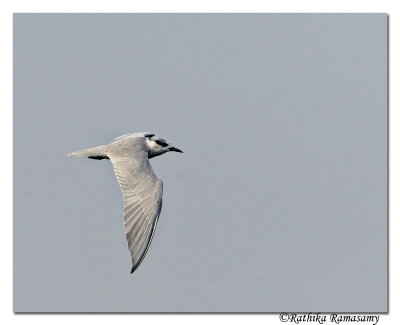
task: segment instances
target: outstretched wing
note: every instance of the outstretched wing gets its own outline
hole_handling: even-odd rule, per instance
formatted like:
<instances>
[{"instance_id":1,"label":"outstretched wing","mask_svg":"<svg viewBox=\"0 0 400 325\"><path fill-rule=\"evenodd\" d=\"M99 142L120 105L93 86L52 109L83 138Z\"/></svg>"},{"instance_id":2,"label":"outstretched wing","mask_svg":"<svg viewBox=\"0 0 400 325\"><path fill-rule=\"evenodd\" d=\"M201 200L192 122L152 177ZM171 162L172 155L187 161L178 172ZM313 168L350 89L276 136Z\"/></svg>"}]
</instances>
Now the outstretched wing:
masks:
<instances>
[{"instance_id":1,"label":"outstretched wing","mask_svg":"<svg viewBox=\"0 0 400 325\"><path fill-rule=\"evenodd\" d=\"M116 177L120 185L122 191L124 203L124 222L126 237L131 255L133 267L131 273L140 265L146 254L152 240L162 205L162 193L163 189L162 182L154 172L149 162L146 150L142 146L142 142L138 140L137 141L124 144L119 143L118 150L113 150L112 145L108 154L113 165Z\"/></svg>"},{"instance_id":2,"label":"outstretched wing","mask_svg":"<svg viewBox=\"0 0 400 325\"><path fill-rule=\"evenodd\" d=\"M114 142L117 141L124 139L131 138L135 138L135 137L139 138L146 137L150 137L154 136L154 134L149 132L142 132L138 133L130 133L119 136L113 139Z\"/></svg>"}]
</instances>

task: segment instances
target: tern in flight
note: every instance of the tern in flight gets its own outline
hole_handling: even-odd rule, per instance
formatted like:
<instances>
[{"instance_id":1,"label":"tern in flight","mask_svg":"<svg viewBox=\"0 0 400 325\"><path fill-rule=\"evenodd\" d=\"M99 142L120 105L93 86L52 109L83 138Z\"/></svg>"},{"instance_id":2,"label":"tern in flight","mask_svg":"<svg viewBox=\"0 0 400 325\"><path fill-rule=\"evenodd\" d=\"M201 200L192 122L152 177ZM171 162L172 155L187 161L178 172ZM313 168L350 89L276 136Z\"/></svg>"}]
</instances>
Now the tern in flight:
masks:
<instances>
[{"instance_id":1,"label":"tern in flight","mask_svg":"<svg viewBox=\"0 0 400 325\"><path fill-rule=\"evenodd\" d=\"M135 271L143 260L150 246L161 210L162 206L162 202L163 184L161 180L154 172L149 162L149 159L171 151L183 153L181 150L169 144L165 139L157 137L153 133L144 132L127 134L116 138L109 144L70 153L66 156L85 157L98 160L105 159L109 159L113 165L115 174L121 189L124 203L123 216L126 238L128 242L128 246L131 253L132 265L131 274Z\"/></svg>"}]
</instances>

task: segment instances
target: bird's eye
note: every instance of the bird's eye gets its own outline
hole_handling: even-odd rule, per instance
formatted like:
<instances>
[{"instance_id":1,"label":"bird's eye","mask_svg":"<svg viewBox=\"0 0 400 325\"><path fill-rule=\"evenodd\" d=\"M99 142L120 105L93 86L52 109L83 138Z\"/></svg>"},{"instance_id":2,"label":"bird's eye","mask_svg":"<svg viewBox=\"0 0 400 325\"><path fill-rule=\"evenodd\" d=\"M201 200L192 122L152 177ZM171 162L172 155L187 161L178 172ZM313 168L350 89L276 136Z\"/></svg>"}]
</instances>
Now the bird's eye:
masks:
<instances>
[{"instance_id":1,"label":"bird's eye","mask_svg":"<svg viewBox=\"0 0 400 325\"><path fill-rule=\"evenodd\" d=\"M155 140L156 143L161 146L164 147L168 146L168 144L159 140Z\"/></svg>"}]
</instances>

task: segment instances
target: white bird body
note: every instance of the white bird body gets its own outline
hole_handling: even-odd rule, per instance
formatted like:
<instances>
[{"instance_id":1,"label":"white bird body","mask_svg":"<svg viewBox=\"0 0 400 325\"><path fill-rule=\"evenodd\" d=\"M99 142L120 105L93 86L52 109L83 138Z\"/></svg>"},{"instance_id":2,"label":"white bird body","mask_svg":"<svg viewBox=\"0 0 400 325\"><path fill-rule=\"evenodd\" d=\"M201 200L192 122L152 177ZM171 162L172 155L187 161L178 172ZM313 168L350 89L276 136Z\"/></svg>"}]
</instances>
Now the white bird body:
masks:
<instances>
[{"instance_id":1,"label":"white bird body","mask_svg":"<svg viewBox=\"0 0 400 325\"><path fill-rule=\"evenodd\" d=\"M126 238L128 242L128 246L131 253L132 265L131 273L134 272L143 260L151 243L161 210L162 202L163 184L161 180L154 172L150 164L149 159L170 151L183 152L172 146L164 139L155 137L152 133L145 132L143 133L136 133L126 134L116 138L109 144L79 151L68 154L68 156L85 157L101 160L102 159L108 159L112 162L115 174L122 191L124 203L124 208L123 213Z\"/></svg>"}]
</instances>

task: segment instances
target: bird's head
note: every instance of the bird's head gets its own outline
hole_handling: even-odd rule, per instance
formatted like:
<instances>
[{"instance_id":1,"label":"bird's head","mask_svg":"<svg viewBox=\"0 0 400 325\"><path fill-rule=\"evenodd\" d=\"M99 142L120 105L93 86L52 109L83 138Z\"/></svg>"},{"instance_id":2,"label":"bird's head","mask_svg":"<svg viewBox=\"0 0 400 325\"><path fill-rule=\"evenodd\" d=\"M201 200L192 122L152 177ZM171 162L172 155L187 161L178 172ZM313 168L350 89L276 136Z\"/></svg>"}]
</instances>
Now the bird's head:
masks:
<instances>
[{"instance_id":1,"label":"bird's head","mask_svg":"<svg viewBox=\"0 0 400 325\"><path fill-rule=\"evenodd\" d=\"M146 138L145 142L148 149L148 155L149 159L163 154L171 151L183 153L183 151L169 144L167 140L164 139L153 135L153 136L146 137Z\"/></svg>"}]
</instances>

